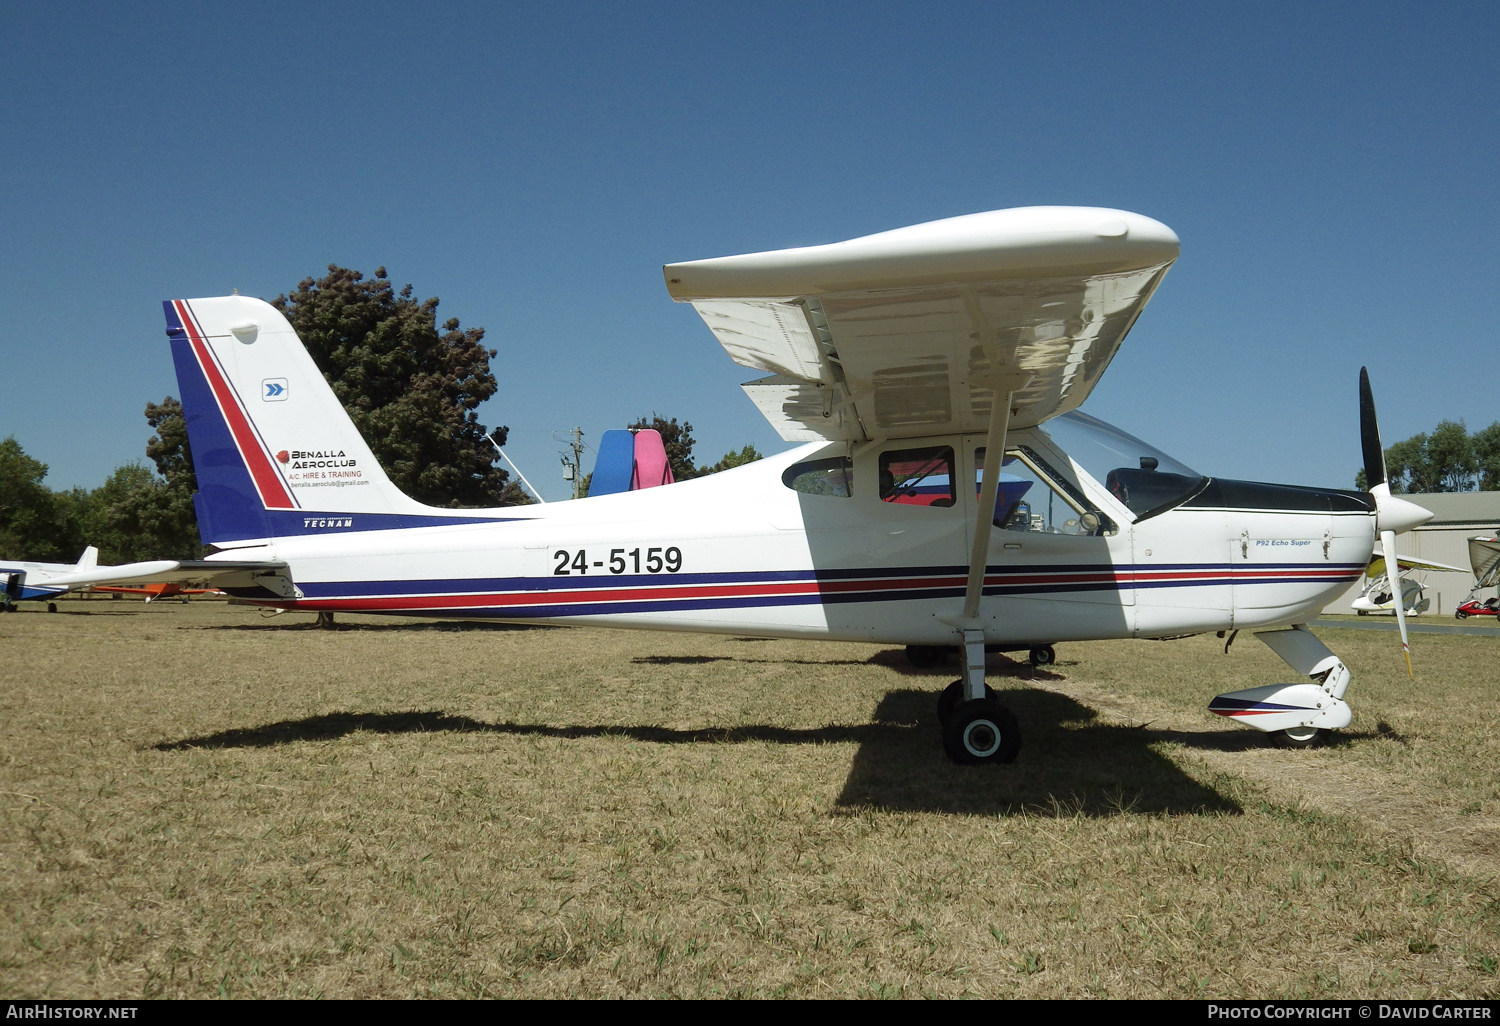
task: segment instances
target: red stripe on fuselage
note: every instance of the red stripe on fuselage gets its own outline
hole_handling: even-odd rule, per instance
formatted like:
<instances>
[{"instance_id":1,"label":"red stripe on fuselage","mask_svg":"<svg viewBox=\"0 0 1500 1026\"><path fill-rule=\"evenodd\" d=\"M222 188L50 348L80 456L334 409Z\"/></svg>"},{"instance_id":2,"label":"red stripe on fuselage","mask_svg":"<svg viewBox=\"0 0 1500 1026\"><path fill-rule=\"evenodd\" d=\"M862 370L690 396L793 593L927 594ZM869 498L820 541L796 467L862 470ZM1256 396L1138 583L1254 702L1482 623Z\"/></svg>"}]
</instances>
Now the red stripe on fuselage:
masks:
<instances>
[{"instance_id":1,"label":"red stripe on fuselage","mask_svg":"<svg viewBox=\"0 0 1500 1026\"><path fill-rule=\"evenodd\" d=\"M790 596L832 595L865 592L917 592L963 586L963 578L937 576L925 578L882 578L848 581L813 581L732 585L695 585L624 588L614 587L434 595L403 595L356 597L335 597L299 600L295 605L306 608L329 607L350 610L432 609L542 605L551 606L607 602ZM1071 573L986 576L986 587L998 586L1114 584L1127 586L1134 580L1160 580L1164 578L1213 579L1226 585L1233 581L1221 571L1137 575L1100 571L1089 573ZM1327 571L1310 571L1321 575Z\"/></svg>"},{"instance_id":2,"label":"red stripe on fuselage","mask_svg":"<svg viewBox=\"0 0 1500 1026\"><path fill-rule=\"evenodd\" d=\"M717 585L554 591L532 591L497 594L311 599L299 600L297 604L304 607L332 605L351 610L456 608L483 606L562 605L608 602L830 594L874 590L888 590L893 587L910 590L956 586L963 581L958 578L932 578L934 579L866 582L802 582L729 586Z\"/></svg>"},{"instance_id":3,"label":"red stripe on fuselage","mask_svg":"<svg viewBox=\"0 0 1500 1026\"><path fill-rule=\"evenodd\" d=\"M265 507L271 509L292 509L297 508L286 486L277 472L232 389L223 376L205 340L199 333L186 301L174 301L197 358Z\"/></svg>"}]
</instances>

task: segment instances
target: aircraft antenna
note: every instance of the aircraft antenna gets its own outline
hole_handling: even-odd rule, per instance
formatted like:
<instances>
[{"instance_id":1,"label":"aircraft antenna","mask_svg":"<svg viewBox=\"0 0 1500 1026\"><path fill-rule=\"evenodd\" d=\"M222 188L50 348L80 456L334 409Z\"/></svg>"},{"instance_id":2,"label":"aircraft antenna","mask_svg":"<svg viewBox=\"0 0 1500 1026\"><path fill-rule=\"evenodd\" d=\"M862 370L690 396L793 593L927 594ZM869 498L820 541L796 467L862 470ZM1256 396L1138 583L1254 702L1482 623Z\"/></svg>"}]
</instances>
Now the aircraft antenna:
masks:
<instances>
[{"instance_id":1,"label":"aircraft antenna","mask_svg":"<svg viewBox=\"0 0 1500 1026\"><path fill-rule=\"evenodd\" d=\"M490 434L485 436L496 449L499 455L515 472L520 480L534 496L540 504L545 504L546 500L526 478L519 468L504 452L502 448Z\"/></svg>"}]
</instances>

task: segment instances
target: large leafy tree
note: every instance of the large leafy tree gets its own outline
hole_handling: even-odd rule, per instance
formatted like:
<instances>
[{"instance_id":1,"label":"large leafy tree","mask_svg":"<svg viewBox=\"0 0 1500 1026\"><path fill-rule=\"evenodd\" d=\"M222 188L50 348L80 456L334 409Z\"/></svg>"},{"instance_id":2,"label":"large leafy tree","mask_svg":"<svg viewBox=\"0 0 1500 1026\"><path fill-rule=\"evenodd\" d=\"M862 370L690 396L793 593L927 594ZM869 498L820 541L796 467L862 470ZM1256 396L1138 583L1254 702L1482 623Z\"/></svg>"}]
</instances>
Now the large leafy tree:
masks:
<instances>
[{"instance_id":1,"label":"large leafy tree","mask_svg":"<svg viewBox=\"0 0 1500 1026\"><path fill-rule=\"evenodd\" d=\"M81 517L85 538L100 549L100 562L108 564L167 558L190 559L199 557L202 549L197 532L190 491L159 477L142 463L131 463L116 469L103 485L89 494Z\"/></svg>"},{"instance_id":2,"label":"large leafy tree","mask_svg":"<svg viewBox=\"0 0 1500 1026\"><path fill-rule=\"evenodd\" d=\"M1485 428L1472 434L1476 468L1479 478L1478 489L1486 491L1500 491L1500 420Z\"/></svg>"},{"instance_id":3,"label":"large leafy tree","mask_svg":"<svg viewBox=\"0 0 1500 1026\"><path fill-rule=\"evenodd\" d=\"M437 326L438 298L416 300L411 284L396 292L381 266L369 280L357 271L330 264L326 277L304 279L290 295L278 296L273 302L286 316L394 484L415 499L434 506L471 507L518 504L531 501L497 464L497 457L475 410L498 391L498 384L488 362L497 354L483 345L484 328L463 329L455 317ZM503 445L507 429L499 426L493 435Z\"/></svg>"},{"instance_id":4,"label":"large leafy tree","mask_svg":"<svg viewBox=\"0 0 1500 1026\"><path fill-rule=\"evenodd\" d=\"M43 484L48 470L47 465L27 455L13 436L0 441L0 557L15 560L54 562L76 559L79 551L72 551L77 539L75 501L67 492L62 499Z\"/></svg>"},{"instance_id":5,"label":"large leafy tree","mask_svg":"<svg viewBox=\"0 0 1500 1026\"><path fill-rule=\"evenodd\" d=\"M1421 433L1393 444L1385 450L1387 477L1393 492L1414 493L1457 492L1480 490L1500 490L1500 421L1470 435L1463 421L1443 420L1431 434ZM1356 486L1362 489L1367 486L1364 470L1356 474Z\"/></svg>"}]
</instances>

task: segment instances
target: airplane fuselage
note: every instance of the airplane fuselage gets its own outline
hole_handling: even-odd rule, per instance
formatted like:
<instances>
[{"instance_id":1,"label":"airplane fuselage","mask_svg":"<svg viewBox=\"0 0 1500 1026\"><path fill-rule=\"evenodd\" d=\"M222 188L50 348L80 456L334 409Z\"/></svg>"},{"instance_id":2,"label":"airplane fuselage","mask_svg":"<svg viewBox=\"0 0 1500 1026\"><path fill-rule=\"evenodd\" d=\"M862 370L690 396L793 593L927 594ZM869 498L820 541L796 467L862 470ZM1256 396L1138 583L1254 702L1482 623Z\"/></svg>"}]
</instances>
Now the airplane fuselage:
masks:
<instances>
[{"instance_id":1,"label":"airplane fuselage","mask_svg":"<svg viewBox=\"0 0 1500 1026\"><path fill-rule=\"evenodd\" d=\"M287 580L226 588L239 598L283 608L933 645L952 644L977 508L974 481L983 435L877 442L852 450L842 443L808 445L728 472L664 487L568 502L485 511L515 520L394 531L360 530L360 514L318 518L300 535L227 550L220 558L285 560ZM1015 431L1010 441L1063 482L1032 482L1023 514L992 532L981 612L987 642L1003 645L1173 635L1304 622L1362 573L1376 536L1373 507L1352 493L1212 480L1172 509L1142 517L1068 460L1043 432ZM928 475L944 495L888 494L892 452L948 453L945 474ZM801 492L786 481L798 469L848 458L847 487ZM1102 515L1105 527L1093 533L1076 533L1080 508Z\"/></svg>"}]
</instances>

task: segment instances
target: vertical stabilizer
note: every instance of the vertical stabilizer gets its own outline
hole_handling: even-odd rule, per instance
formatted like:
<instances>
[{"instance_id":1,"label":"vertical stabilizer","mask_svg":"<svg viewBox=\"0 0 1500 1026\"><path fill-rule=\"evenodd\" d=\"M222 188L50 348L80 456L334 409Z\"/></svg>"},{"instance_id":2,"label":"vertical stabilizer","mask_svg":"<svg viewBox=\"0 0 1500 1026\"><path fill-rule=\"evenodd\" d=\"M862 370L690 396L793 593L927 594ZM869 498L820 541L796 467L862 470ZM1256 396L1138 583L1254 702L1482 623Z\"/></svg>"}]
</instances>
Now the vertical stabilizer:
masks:
<instances>
[{"instance_id":1,"label":"vertical stabilizer","mask_svg":"<svg viewBox=\"0 0 1500 1026\"><path fill-rule=\"evenodd\" d=\"M286 318L269 303L250 297L229 297L167 301L163 303L199 490L194 498L203 542L215 545L326 531L372 530L493 520L498 510L440 510L420 504L398 490L384 472Z\"/></svg>"}]
</instances>

